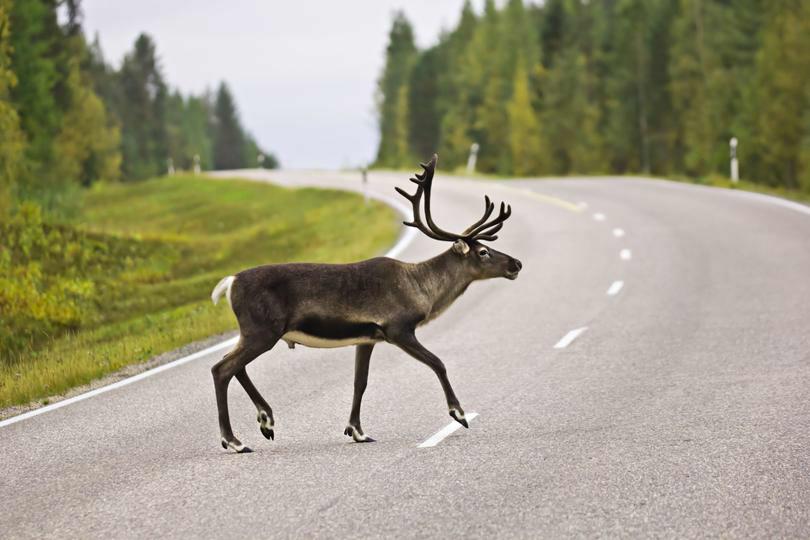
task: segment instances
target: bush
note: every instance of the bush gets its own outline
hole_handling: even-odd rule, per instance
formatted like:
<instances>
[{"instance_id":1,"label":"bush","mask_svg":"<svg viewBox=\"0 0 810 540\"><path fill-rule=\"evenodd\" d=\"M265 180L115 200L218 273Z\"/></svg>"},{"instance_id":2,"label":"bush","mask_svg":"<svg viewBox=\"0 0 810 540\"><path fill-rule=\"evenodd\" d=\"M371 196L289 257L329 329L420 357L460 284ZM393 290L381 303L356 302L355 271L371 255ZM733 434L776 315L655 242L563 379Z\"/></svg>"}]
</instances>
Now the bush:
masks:
<instances>
[{"instance_id":1,"label":"bush","mask_svg":"<svg viewBox=\"0 0 810 540\"><path fill-rule=\"evenodd\" d=\"M132 266L133 256L144 256L146 251L136 240L84 232L68 226L43 223L41 209L36 205L26 202L9 221L0 224L0 354L0 358L8 364L24 350L30 350L45 341L71 330L76 330L98 318L97 301L99 290L114 286L112 279L120 272Z\"/></svg>"}]
</instances>

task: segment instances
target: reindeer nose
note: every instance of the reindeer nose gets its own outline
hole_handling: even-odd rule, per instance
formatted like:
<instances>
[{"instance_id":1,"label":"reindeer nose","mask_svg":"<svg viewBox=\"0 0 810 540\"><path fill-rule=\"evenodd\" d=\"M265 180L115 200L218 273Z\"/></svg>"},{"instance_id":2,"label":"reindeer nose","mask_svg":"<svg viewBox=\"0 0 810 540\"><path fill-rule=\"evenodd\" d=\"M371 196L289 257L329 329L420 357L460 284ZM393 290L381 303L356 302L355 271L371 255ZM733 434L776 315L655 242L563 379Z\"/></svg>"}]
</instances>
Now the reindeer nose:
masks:
<instances>
[{"instance_id":1,"label":"reindeer nose","mask_svg":"<svg viewBox=\"0 0 810 540\"><path fill-rule=\"evenodd\" d=\"M522 264L520 260L516 259L512 259L513 266L515 267L517 271L520 271L522 268Z\"/></svg>"}]
</instances>

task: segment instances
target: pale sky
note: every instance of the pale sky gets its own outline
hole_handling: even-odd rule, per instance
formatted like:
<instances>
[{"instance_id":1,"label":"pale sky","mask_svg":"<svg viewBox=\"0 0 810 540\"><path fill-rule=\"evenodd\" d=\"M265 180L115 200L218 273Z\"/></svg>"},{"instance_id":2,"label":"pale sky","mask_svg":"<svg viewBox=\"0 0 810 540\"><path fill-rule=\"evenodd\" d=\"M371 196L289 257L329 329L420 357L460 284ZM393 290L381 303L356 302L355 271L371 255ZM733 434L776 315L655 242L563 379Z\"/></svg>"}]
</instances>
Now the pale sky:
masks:
<instances>
[{"instance_id":1,"label":"pale sky","mask_svg":"<svg viewBox=\"0 0 810 540\"><path fill-rule=\"evenodd\" d=\"M106 60L117 67L140 31L150 34L156 41L165 79L184 93L199 93L225 79L235 94L243 123L265 149L275 152L285 168L334 168L361 165L374 159L378 140L374 103L375 84L382 66L393 11L402 8L413 25L419 47L435 44L441 30L456 26L464 0L287 0L198 0L181 2L174 0L83 0L84 26L89 39L98 31ZM472 2L478 14L482 10L483 0Z\"/></svg>"}]
</instances>

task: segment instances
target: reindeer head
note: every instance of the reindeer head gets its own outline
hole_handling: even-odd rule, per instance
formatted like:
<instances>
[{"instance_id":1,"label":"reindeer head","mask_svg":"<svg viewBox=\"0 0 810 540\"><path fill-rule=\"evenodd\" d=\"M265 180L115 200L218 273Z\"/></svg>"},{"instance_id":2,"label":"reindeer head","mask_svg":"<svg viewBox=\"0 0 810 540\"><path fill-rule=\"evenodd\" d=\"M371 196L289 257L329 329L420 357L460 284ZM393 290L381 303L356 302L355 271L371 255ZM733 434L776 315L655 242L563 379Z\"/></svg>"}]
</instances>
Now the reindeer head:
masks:
<instances>
[{"instance_id":1,"label":"reindeer head","mask_svg":"<svg viewBox=\"0 0 810 540\"><path fill-rule=\"evenodd\" d=\"M397 186L396 191L410 201L413 208L413 221L404 224L418 229L430 238L442 241L453 242L452 251L468 269L474 280L498 277L505 277L514 281L522 267L521 261L506 254L495 250L481 243L494 241L498 238L496 234L511 215L511 207L501 202L498 216L487 222L496 205L485 195L485 211L482 217L460 234L444 231L436 225L432 218L430 204L432 183L438 157L435 153L427 164L420 164L424 171L409 180L417 185L416 193L410 194ZM423 196L426 223L422 221L420 207Z\"/></svg>"}]
</instances>

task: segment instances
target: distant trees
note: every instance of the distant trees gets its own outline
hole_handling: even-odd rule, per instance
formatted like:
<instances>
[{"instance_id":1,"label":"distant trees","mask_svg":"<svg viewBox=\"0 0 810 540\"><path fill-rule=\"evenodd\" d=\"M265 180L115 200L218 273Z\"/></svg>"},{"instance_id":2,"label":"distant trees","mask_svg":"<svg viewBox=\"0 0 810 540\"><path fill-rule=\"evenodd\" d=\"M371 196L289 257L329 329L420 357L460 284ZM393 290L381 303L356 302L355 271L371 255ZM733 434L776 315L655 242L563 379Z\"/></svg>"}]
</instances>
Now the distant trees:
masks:
<instances>
[{"instance_id":1,"label":"distant trees","mask_svg":"<svg viewBox=\"0 0 810 540\"><path fill-rule=\"evenodd\" d=\"M125 56L121 69L117 72L107 65L97 44L91 47L93 72L98 92L106 96L109 104L122 126L123 179L139 179L162 174L166 171L170 159L175 169L193 169L196 157L202 169L225 169L256 166L258 154L265 155L264 167L275 167L279 164L273 155L260 149L253 138L243 128L239 119L235 101L227 85L222 81L215 95L207 92L200 96L184 96L178 91L170 91L163 77L154 41L144 33L137 38L132 51Z\"/></svg>"},{"instance_id":2,"label":"distant trees","mask_svg":"<svg viewBox=\"0 0 810 540\"><path fill-rule=\"evenodd\" d=\"M386 65L378 83L377 100L380 113L380 144L376 161L381 164L394 167L403 165L409 161L409 125L411 116L409 110L409 81L416 56L416 49L412 28L403 13L396 13L389 36L389 44L386 51Z\"/></svg>"},{"instance_id":3,"label":"distant trees","mask_svg":"<svg viewBox=\"0 0 810 540\"><path fill-rule=\"evenodd\" d=\"M11 91L17 83L17 79L11 68L10 22L9 17L10 0L0 0L0 217L6 214L10 208L14 189L21 171L24 147L24 137L20 127L19 117L16 109L10 101Z\"/></svg>"},{"instance_id":4,"label":"distant trees","mask_svg":"<svg viewBox=\"0 0 810 540\"><path fill-rule=\"evenodd\" d=\"M376 162L383 166L400 166L438 150L449 168L464 165L471 143L480 143L479 171L521 175L642 172L699 176L728 172L728 139L739 137L743 177L759 182L810 189L810 0L743 0L732 2L718 0L551 0L526 6L522 0L508 0L499 10L493 0L487 0L480 15L466 1L457 27L442 35L437 44L421 52L414 47L411 26L402 13L395 14L377 96L381 141Z\"/></svg>"},{"instance_id":5,"label":"distant trees","mask_svg":"<svg viewBox=\"0 0 810 540\"><path fill-rule=\"evenodd\" d=\"M176 91L172 92L163 76L156 45L148 35L141 34L117 71L106 63L97 38L88 45L82 32L80 0L0 0L0 219L19 201L33 200L47 211L68 208L78 189L99 180L134 180L166 173L170 158L175 168L193 168L195 155L203 168L255 166L258 153L264 154L264 167L278 166L275 157L261 149L239 123L235 102L223 82L215 98L209 94L185 97Z\"/></svg>"},{"instance_id":6,"label":"distant trees","mask_svg":"<svg viewBox=\"0 0 810 540\"><path fill-rule=\"evenodd\" d=\"M217 92L215 100L213 120L213 152L214 168L219 169L234 169L244 166L247 157L245 150L245 136L239 121L237 110L232 96L226 84L222 83Z\"/></svg>"}]
</instances>

